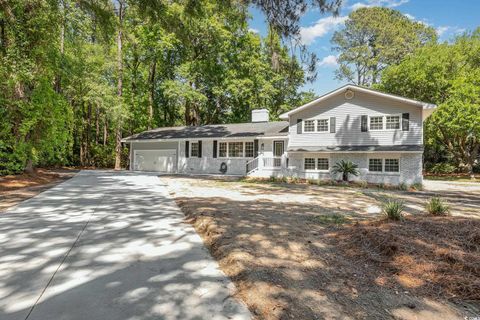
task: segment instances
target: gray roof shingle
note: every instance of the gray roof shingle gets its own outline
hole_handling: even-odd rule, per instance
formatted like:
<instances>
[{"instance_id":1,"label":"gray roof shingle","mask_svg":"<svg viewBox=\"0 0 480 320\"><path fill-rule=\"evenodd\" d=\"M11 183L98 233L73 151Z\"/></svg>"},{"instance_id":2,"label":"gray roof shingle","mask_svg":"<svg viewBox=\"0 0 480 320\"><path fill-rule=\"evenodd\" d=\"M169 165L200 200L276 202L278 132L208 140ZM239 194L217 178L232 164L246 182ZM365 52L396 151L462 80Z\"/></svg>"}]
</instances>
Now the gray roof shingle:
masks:
<instances>
[{"instance_id":1,"label":"gray roof shingle","mask_svg":"<svg viewBox=\"0 0 480 320\"><path fill-rule=\"evenodd\" d=\"M248 123L226 124L195 126L166 127L158 128L136 134L123 139L123 141L136 140L163 139L181 139L204 138L235 138L263 136L286 136L288 133L288 127L289 123L286 121L278 121L276 122L264 122Z\"/></svg>"}]
</instances>

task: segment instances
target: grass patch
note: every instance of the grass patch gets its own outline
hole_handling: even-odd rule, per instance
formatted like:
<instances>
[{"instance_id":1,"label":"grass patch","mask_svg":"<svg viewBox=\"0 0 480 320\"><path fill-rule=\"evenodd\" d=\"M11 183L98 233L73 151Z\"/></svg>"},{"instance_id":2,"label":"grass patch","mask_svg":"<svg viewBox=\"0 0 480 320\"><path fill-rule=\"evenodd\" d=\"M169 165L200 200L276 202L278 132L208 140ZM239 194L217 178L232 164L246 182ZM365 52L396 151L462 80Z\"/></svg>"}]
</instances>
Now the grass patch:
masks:
<instances>
[{"instance_id":1,"label":"grass patch","mask_svg":"<svg viewBox=\"0 0 480 320\"><path fill-rule=\"evenodd\" d=\"M349 219L343 215L335 213L331 214L321 215L317 215L311 218L311 220L315 223L323 225L341 225L346 223L349 222Z\"/></svg>"},{"instance_id":2,"label":"grass patch","mask_svg":"<svg viewBox=\"0 0 480 320\"><path fill-rule=\"evenodd\" d=\"M448 181L465 182L469 182L480 183L480 175L475 175L475 179L471 179L469 175L461 174L453 174L451 175L425 175L424 178L425 180L442 181Z\"/></svg>"}]
</instances>

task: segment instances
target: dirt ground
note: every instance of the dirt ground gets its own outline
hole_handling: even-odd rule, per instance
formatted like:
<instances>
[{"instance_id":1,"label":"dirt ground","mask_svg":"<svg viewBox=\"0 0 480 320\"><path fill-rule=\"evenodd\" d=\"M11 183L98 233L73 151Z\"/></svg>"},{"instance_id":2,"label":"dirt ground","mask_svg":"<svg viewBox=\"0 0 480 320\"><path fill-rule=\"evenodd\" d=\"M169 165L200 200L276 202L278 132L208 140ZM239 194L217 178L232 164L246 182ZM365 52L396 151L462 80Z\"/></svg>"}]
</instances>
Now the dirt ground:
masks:
<instances>
[{"instance_id":1,"label":"dirt ground","mask_svg":"<svg viewBox=\"0 0 480 320\"><path fill-rule=\"evenodd\" d=\"M261 183L175 176L170 178L163 175L160 179L168 183L170 190L185 213L187 219L197 230L225 273L233 279L238 289L238 298L243 299L257 319L462 319L466 316L480 316L480 193L460 191L407 192L370 189L293 184ZM392 197L405 200L407 219L403 222L388 222L381 218L381 201ZM450 203L452 215L448 217L431 217L426 215L423 208L427 199L434 195L439 195Z\"/></svg>"},{"instance_id":2,"label":"dirt ground","mask_svg":"<svg viewBox=\"0 0 480 320\"><path fill-rule=\"evenodd\" d=\"M24 173L19 175L0 176L0 213L10 207L18 203L34 196L74 176L79 170L67 169L44 169L38 168L31 174Z\"/></svg>"}]
</instances>

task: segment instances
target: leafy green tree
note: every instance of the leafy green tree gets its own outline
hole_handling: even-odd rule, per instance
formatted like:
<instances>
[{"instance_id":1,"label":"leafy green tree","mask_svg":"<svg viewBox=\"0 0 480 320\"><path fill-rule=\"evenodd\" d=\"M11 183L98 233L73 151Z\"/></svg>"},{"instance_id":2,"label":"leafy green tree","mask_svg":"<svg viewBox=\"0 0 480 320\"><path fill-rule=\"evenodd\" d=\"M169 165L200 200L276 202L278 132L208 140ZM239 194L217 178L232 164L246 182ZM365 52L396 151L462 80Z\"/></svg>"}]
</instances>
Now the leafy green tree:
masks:
<instances>
[{"instance_id":1,"label":"leafy green tree","mask_svg":"<svg viewBox=\"0 0 480 320\"><path fill-rule=\"evenodd\" d=\"M273 118L295 106L312 94L298 92L307 77L308 68L293 49L297 44L299 17L310 7L316 6L323 12L338 12L339 0L240 1L188 0L177 1L121 0L14 0L0 3L0 117L0 174L31 170L34 165L69 165L117 167L127 158L120 142L123 136L159 126L188 125L249 121L251 109L268 107ZM265 40L248 29L249 9L253 4L264 12L271 30Z\"/></svg>"},{"instance_id":2,"label":"leafy green tree","mask_svg":"<svg viewBox=\"0 0 480 320\"><path fill-rule=\"evenodd\" d=\"M381 90L437 104L438 108L426 122L425 137L427 162L433 163L439 160L451 159L460 170L472 173L474 164L478 156L480 145L479 123L480 105L480 58L478 54L480 50L480 29L474 32L457 38L454 43L433 44L420 49L396 66L392 66L384 71L381 83L376 87ZM443 150L448 153L440 159L427 157Z\"/></svg>"},{"instance_id":3,"label":"leafy green tree","mask_svg":"<svg viewBox=\"0 0 480 320\"><path fill-rule=\"evenodd\" d=\"M377 83L380 79L382 70L391 65L397 64L405 57L421 46L436 41L436 34L434 29L423 24L409 19L400 12L392 9L380 7L370 7L357 9L350 14L344 28L335 32L332 38L334 49L339 52L338 62L339 68L336 73L337 79L346 80L358 85L367 86Z\"/></svg>"}]
</instances>

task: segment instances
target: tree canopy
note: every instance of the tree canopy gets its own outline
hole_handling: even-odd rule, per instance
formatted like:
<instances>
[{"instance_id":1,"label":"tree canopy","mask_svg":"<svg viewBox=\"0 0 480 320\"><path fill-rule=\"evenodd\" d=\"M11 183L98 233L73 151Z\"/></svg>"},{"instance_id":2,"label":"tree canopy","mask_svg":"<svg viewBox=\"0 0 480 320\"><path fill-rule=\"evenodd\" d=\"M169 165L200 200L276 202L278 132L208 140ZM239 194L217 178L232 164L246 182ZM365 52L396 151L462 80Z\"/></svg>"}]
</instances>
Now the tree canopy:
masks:
<instances>
[{"instance_id":1,"label":"tree canopy","mask_svg":"<svg viewBox=\"0 0 480 320\"><path fill-rule=\"evenodd\" d=\"M434 29L419 22L412 21L400 12L392 9L380 7L366 7L353 11L349 16L343 29L335 32L332 38L334 49L339 52L338 60L339 66L336 75L338 79L346 80L358 85L369 86L379 82L382 71L389 65L397 64L405 57L423 45L436 41L436 34Z\"/></svg>"},{"instance_id":2,"label":"tree canopy","mask_svg":"<svg viewBox=\"0 0 480 320\"><path fill-rule=\"evenodd\" d=\"M126 158L120 142L124 136L159 126L190 125L248 121L251 109L267 107L274 118L313 95L299 90L307 78L305 62L300 60L285 40L298 36L298 19L309 6L316 6L323 12L337 12L340 0L297 0L276 2L257 0L247 1L181 0L177 1L83 0L14 0L0 3L0 117L0 174L22 171L36 165L74 165L107 167L120 166L122 155ZM257 6L264 12L270 28L268 36L264 39L248 29L249 5Z\"/></svg>"},{"instance_id":3,"label":"tree canopy","mask_svg":"<svg viewBox=\"0 0 480 320\"><path fill-rule=\"evenodd\" d=\"M437 104L438 108L426 124L426 160L432 164L441 160L449 160L461 171L472 172L475 163L479 156L480 138L480 28L476 31L459 37L452 43L431 44L420 49L397 65L392 65L384 71L381 83L376 87L381 90ZM443 158L438 158L440 154Z\"/></svg>"}]
</instances>

